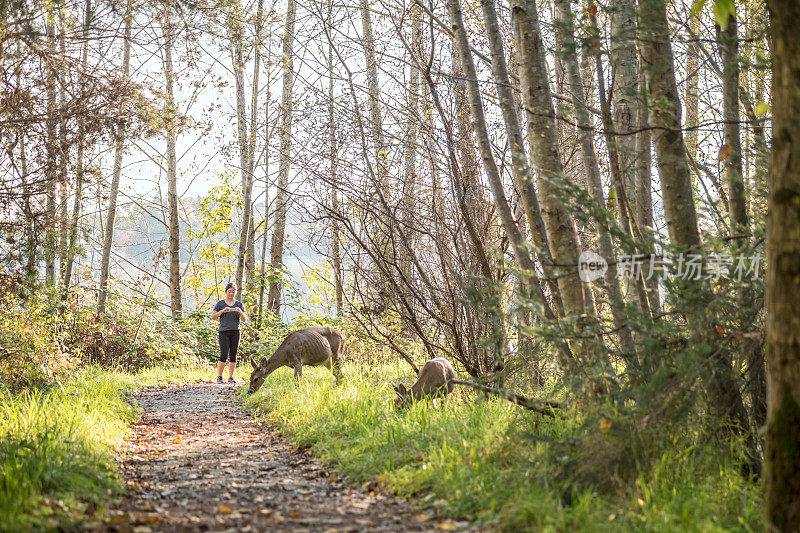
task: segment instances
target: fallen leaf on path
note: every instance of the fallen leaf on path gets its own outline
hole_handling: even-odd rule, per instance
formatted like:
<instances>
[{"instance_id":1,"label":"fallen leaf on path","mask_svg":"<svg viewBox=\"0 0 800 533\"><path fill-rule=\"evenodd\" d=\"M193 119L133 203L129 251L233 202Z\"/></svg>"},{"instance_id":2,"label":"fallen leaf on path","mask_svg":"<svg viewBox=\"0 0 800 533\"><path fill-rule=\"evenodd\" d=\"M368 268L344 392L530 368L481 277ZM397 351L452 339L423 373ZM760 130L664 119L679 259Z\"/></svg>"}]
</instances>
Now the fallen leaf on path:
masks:
<instances>
[{"instance_id":1,"label":"fallen leaf on path","mask_svg":"<svg viewBox=\"0 0 800 533\"><path fill-rule=\"evenodd\" d=\"M221 506L218 508L218 512L221 513L226 513L224 514L232 513L232 511L229 507L225 506Z\"/></svg>"},{"instance_id":2,"label":"fallen leaf on path","mask_svg":"<svg viewBox=\"0 0 800 533\"><path fill-rule=\"evenodd\" d=\"M173 439L172 443L175 444L182 444L183 442L181 437L177 437Z\"/></svg>"},{"instance_id":3,"label":"fallen leaf on path","mask_svg":"<svg viewBox=\"0 0 800 533\"><path fill-rule=\"evenodd\" d=\"M448 531L452 531L456 530L456 528L455 524L447 522L442 522L435 527L435 529L440 530Z\"/></svg>"},{"instance_id":4,"label":"fallen leaf on path","mask_svg":"<svg viewBox=\"0 0 800 533\"><path fill-rule=\"evenodd\" d=\"M423 513L419 515L417 517L419 521L426 521L430 519L430 516L427 515Z\"/></svg>"},{"instance_id":5,"label":"fallen leaf on path","mask_svg":"<svg viewBox=\"0 0 800 533\"><path fill-rule=\"evenodd\" d=\"M289 515L291 519L296 519L300 518L301 515L297 512L296 511L292 511Z\"/></svg>"}]
</instances>

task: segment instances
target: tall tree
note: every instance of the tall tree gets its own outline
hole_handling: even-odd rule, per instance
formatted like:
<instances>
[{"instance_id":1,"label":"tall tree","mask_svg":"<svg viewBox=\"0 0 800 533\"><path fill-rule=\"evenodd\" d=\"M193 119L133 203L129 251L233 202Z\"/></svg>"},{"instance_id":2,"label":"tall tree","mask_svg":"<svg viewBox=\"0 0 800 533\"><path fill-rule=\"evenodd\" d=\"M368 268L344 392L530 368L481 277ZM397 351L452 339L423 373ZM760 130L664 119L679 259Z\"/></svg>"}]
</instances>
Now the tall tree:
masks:
<instances>
[{"instance_id":1,"label":"tall tree","mask_svg":"<svg viewBox=\"0 0 800 533\"><path fill-rule=\"evenodd\" d=\"M464 73L470 110L472 116L474 131L488 181L499 217L513 248L518 263L524 270L527 291L538 291L538 298L543 306L545 316L551 319L555 316L544 298L530 251L507 198L494 157L485 116L476 70L470 49L459 0L448 0L447 7L450 23L459 60ZM460 195L459 200L464 208L465 191L459 191ZM455 167L455 154L451 153L451 166ZM563 354L565 364L569 364L566 350Z\"/></svg>"},{"instance_id":2,"label":"tall tree","mask_svg":"<svg viewBox=\"0 0 800 533\"><path fill-rule=\"evenodd\" d=\"M702 66L700 59L700 46L698 42L700 32L701 16L699 13L690 15L689 28L686 62L686 81L685 90L686 124L687 131L686 138L686 146L691 157L697 158L699 114L699 92L698 92L700 73Z\"/></svg>"},{"instance_id":3,"label":"tall tree","mask_svg":"<svg viewBox=\"0 0 800 533\"><path fill-rule=\"evenodd\" d=\"M115 149L111 183L109 191L109 197L104 228L100 278L100 286L98 300L98 314L104 313L107 296L111 249L113 241L117 207L117 202L125 142L125 127L124 123L117 123L115 134ZM127 80L130 68L130 49L132 26L132 2L128 1L126 5L124 20L125 29L122 54L122 69L123 77Z\"/></svg>"},{"instance_id":4,"label":"tall tree","mask_svg":"<svg viewBox=\"0 0 800 533\"><path fill-rule=\"evenodd\" d=\"M177 138L178 115L174 95L174 70L172 53L175 31L172 20L172 0L166 0L163 5L162 24L162 31L164 42L164 71L166 83L166 125L167 151L167 173L168 189L167 194L168 208L169 258L169 268L170 304L173 317L181 317L182 307L180 257L180 233L178 205L176 144Z\"/></svg>"},{"instance_id":5,"label":"tall tree","mask_svg":"<svg viewBox=\"0 0 800 533\"><path fill-rule=\"evenodd\" d=\"M612 101L614 132L612 139L618 155L618 165L621 183L625 193L623 197L618 198L620 206L618 210L621 222L625 224L630 223L636 209L635 178L637 151L636 153L637 102L639 98L638 89L638 61L636 45L636 0L614 0L611 5L611 35L609 56L612 70Z\"/></svg>"},{"instance_id":6,"label":"tall tree","mask_svg":"<svg viewBox=\"0 0 800 533\"><path fill-rule=\"evenodd\" d=\"M331 185L330 197L331 203L331 211L333 215L330 219L331 225L331 254L333 271L336 312L336 317L343 317L343 289L342 266L340 246L340 232L338 216L339 208L338 173L338 157L337 134L334 110L335 100L334 96L333 43L333 34L328 44L327 58L328 62L328 106L330 165ZM333 0L328 0L328 19L330 24L333 14Z\"/></svg>"},{"instance_id":7,"label":"tall tree","mask_svg":"<svg viewBox=\"0 0 800 533\"><path fill-rule=\"evenodd\" d=\"M665 0L640 0L639 13L643 61L648 83L648 100L651 104L650 115L650 124L653 129L653 140L655 145L667 227L671 243L684 248L690 248L698 245L700 241L696 210L692 191L690 174L681 127L681 108L675 79L674 62L666 13Z\"/></svg>"},{"instance_id":8,"label":"tall tree","mask_svg":"<svg viewBox=\"0 0 800 533\"><path fill-rule=\"evenodd\" d=\"M767 254L767 322L768 420L766 436L765 494L768 531L787 532L800 530L800 408L800 259L800 76L800 41L797 37L797 22L800 18L800 4L794 0L768 0L772 73L773 140L768 179Z\"/></svg>"},{"instance_id":9,"label":"tall tree","mask_svg":"<svg viewBox=\"0 0 800 533\"><path fill-rule=\"evenodd\" d=\"M731 13L725 28L717 27L717 39L722 61L723 105L725 143L722 153L724 157L725 181L728 200L729 215L733 233L749 234L749 227L742 166L742 148L740 128L740 108L739 85L740 79L738 23L736 15Z\"/></svg>"},{"instance_id":10,"label":"tall tree","mask_svg":"<svg viewBox=\"0 0 800 533\"><path fill-rule=\"evenodd\" d=\"M360 0L360 8L362 23L362 37L367 69L367 82L371 133L373 138L373 145L377 170L377 186L381 187L385 194L389 193L388 182L388 157L383 126L383 121L379 98L378 69L375 46L375 39L372 24L371 10L368 0Z\"/></svg>"},{"instance_id":11,"label":"tall tree","mask_svg":"<svg viewBox=\"0 0 800 533\"><path fill-rule=\"evenodd\" d=\"M274 272L282 269L287 210L289 179L293 107L292 96L292 90L294 81L293 56L293 51L297 4L295 0L288 0L285 30L282 47L282 63L284 69L281 108L280 145L278 177L275 214L271 247L271 266ZM280 312L282 285L279 279L270 282L268 294L268 309L279 316Z\"/></svg>"},{"instance_id":12,"label":"tall tree","mask_svg":"<svg viewBox=\"0 0 800 533\"><path fill-rule=\"evenodd\" d=\"M66 254L66 265L63 280L63 289L62 298L66 299L69 292L74 264L81 205L83 198L83 187L85 179L85 151L86 147L85 128L85 116L81 113L77 120L78 123L75 186L74 200L72 214L69 224L69 231ZM92 16L91 0L86 0L84 14L84 20L82 32L82 48L81 65L79 75L79 90L81 95L86 91L86 82L85 77L88 63L89 33Z\"/></svg>"},{"instance_id":13,"label":"tall tree","mask_svg":"<svg viewBox=\"0 0 800 533\"><path fill-rule=\"evenodd\" d=\"M57 216L56 186L57 172L57 153L58 149L57 130L56 69L54 63L56 59L56 4L47 4L46 11L46 27L48 58L45 62L46 76L46 114L46 160L45 167L47 199L46 204L45 247L45 278L47 286L53 286L55 282L56 230Z\"/></svg>"},{"instance_id":14,"label":"tall tree","mask_svg":"<svg viewBox=\"0 0 800 533\"><path fill-rule=\"evenodd\" d=\"M577 318L585 313L593 314L594 310L585 308L582 287L577 268L579 249L574 223L558 202L558 183L564 176L557 140L554 111L544 48L535 0L511 0L515 39L519 50L521 82L529 129L528 139L536 172L543 220L549 243L551 256L556 265L563 265L557 281L566 316Z\"/></svg>"},{"instance_id":15,"label":"tall tree","mask_svg":"<svg viewBox=\"0 0 800 533\"><path fill-rule=\"evenodd\" d=\"M600 207L605 208L605 197L603 192L601 174L593 140L594 125L585 100L583 89L584 85L578 61L574 29L574 18L569 0L555 0L556 12L556 38L563 48L562 53L565 66L565 86L572 101L586 182L588 190ZM633 337L630 329L625 321L625 309L615 261L610 261L605 282L615 328L619 331L620 344L627 353L634 353ZM612 258L615 254L610 234L605 228L598 226L596 230L599 251L604 258Z\"/></svg>"}]
</instances>

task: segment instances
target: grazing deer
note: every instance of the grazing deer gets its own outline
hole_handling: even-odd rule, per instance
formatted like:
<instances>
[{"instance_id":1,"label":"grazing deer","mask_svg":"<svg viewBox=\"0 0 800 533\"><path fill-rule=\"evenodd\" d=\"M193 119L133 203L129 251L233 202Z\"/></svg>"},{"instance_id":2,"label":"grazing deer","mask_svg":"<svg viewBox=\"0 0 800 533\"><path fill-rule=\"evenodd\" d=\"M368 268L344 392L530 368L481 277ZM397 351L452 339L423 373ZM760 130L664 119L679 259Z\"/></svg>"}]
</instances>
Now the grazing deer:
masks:
<instances>
[{"instance_id":1,"label":"grazing deer","mask_svg":"<svg viewBox=\"0 0 800 533\"><path fill-rule=\"evenodd\" d=\"M425 397L445 397L452 392L453 386L450 380L455 379L456 375L452 365L445 359L441 357L436 357L426 362L419 374L419 378L410 390L406 389L405 385L401 384L394 388L397 396L394 401L395 408L397 409L410 404Z\"/></svg>"},{"instance_id":2,"label":"grazing deer","mask_svg":"<svg viewBox=\"0 0 800 533\"><path fill-rule=\"evenodd\" d=\"M274 371L282 366L293 367L296 381L302 376L302 365L313 366L325 365L336 377L337 381L341 378L340 361L345 351L345 344L343 334L329 327L311 327L290 332L271 357L262 359L257 364L251 356L250 361L253 368L250 378L249 394L256 392L263 384L266 378Z\"/></svg>"}]
</instances>

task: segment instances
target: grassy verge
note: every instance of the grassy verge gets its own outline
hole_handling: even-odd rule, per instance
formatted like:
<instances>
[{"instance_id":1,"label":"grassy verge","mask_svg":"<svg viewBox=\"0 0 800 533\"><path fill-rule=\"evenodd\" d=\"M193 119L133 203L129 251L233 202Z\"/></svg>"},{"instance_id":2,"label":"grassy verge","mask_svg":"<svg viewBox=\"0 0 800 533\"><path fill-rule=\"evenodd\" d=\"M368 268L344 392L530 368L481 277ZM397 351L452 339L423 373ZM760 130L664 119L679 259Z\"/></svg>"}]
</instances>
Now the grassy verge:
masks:
<instances>
[{"instance_id":1,"label":"grassy verge","mask_svg":"<svg viewBox=\"0 0 800 533\"><path fill-rule=\"evenodd\" d=\"M27 391L16 394L0 391L0 531L48 530L72 527L102 511L104 502L122 491L114 459L115 447L127 432L128 424L136 418L136 410L126 399L126 394L140 387L160 383L174 383L203 377L207 380L212 373L209 369L153 367L134 374L126 374L83 368L66 381L54 384L46 390Z\"/></svg>"},{"instance_id":2,"label":"grassy verge","mask_svg":"<svg viewBox=\"0 0 800 533\"><path fill-rule=\"evenodd\" d=\"M508 531L760 531L759 492L741 478L734 463L721 460L718 451L706 449L676 449L641 471L638 478L612 495L600 496L591 490L580 490L556 479L572 458L558 456L559 443L567 442L581 430L580 421L568 418L552 420L520 409L505 401L485 400L462 392L438 409L423 401L398 414L391 406L393 391L387 380L398 377L403 370L392 366L372 368L368 374L353 366L345 367L346 382L337 387L325 369L308 369L299 387L295 388L291 371L277 371L257 394L244 398L244 406L261 412L299 445L309 447L323 460L357 482L375 480L395 494L416 497L439 508L443 514L480 520L486 528Z\"/></svg>"}]
</instances>

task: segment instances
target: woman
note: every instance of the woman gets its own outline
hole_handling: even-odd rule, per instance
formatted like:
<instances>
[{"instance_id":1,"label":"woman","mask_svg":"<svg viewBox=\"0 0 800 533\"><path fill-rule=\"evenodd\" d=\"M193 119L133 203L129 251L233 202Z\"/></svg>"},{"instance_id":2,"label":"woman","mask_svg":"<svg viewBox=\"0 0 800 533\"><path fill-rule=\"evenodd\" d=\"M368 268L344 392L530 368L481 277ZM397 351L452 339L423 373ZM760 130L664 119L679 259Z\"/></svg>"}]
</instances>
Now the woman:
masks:
<instances>
[{"instance_id":1,"label":"woman","mask_svg":"<svg viewBox=\"0 0 800 533\"><path fill-rule=\"evenodd\" d=\"M217 383L223 383L223 372L226 362L228 362L229 384L237 384L233 377L236 364L237 353L240 339L240 323L247 320L244 306L241 301L235 299L237 288L234 283L228 283L225 288L226 298L215 305L211 318L220 320L219 332L220 360L218 364L218 374Z\"/></svg>"}]
</instances>

